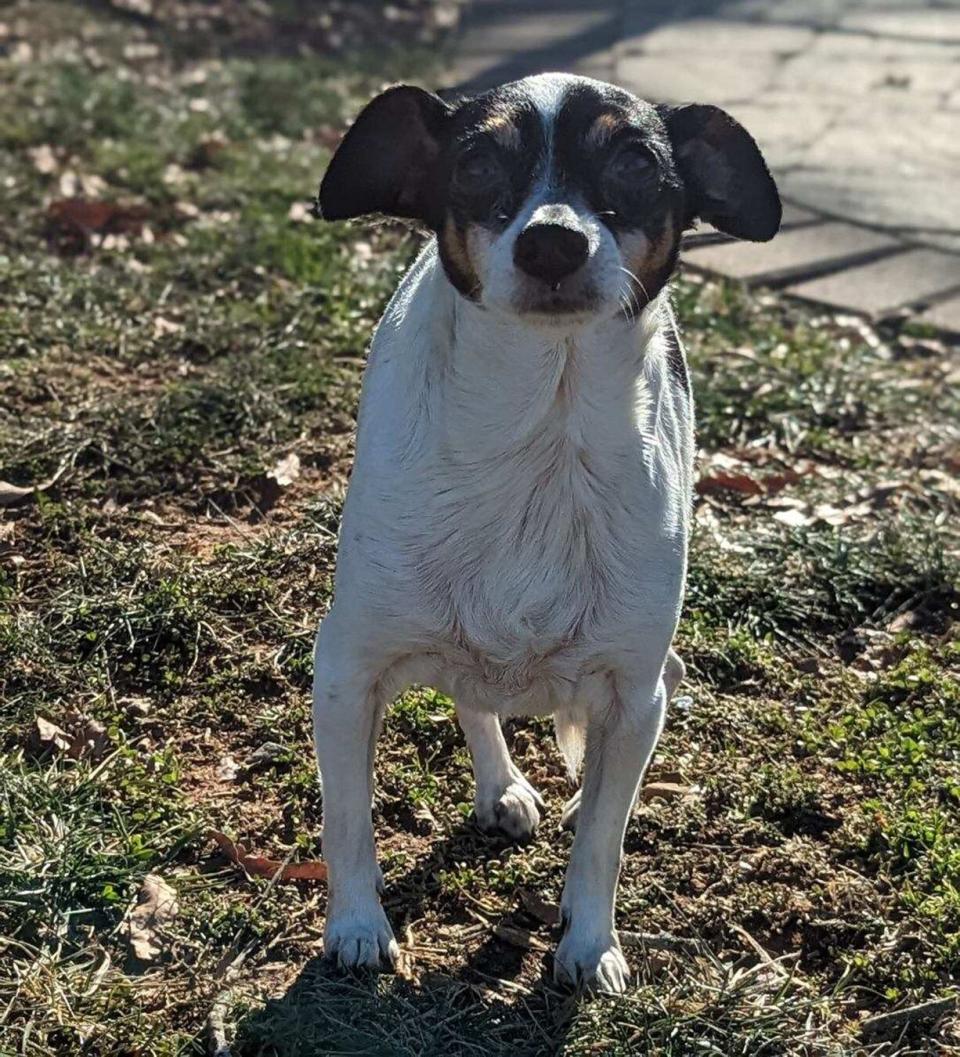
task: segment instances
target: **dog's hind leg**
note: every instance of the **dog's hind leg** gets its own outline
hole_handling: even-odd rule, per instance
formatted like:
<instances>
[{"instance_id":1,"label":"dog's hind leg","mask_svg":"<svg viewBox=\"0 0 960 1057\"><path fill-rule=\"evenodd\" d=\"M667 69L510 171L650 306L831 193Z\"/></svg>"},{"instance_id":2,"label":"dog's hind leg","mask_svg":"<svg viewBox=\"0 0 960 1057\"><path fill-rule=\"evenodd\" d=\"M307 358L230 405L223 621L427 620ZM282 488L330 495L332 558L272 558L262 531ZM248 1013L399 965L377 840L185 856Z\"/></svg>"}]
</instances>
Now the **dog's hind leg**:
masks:
<instances>
[{"instance_id":1,"label":"dog's hind leg","mask_svg":"<svg viewBox=\"0 0 960 1057\"><path fill-rule=\"evenodd\" d=\"M339 634L332 611L324 621L316 642L313 707L315 746L321 777L323 796L323 852L328 870L328 900L323 951L345 968L376 967L383 961L394 964L399 950L379 899L382 877L377 863L371 813L374 753L385 703L377 685L377 672L350 647L352 636Z\"/></svg>"},{"instance_id":2,"label":"dog's hind leg","mask_svg":"<svg viewBox=\"0 0 960 1057\"><path fill-rule=\"evenodd\" d=\"M671 648L668 652L663 669L663 680L666 692L667 701L671 700L677 687L684 677L686 670L684 663L676 652ZM573 796L567 802L564 807L561 818L561 828L571 831L576 830L581 798L581 789L577 789Z\"/></svg>"},{"instance_id":3,"label":"dog's hind leg","mask_svg":"<svg viewBox=\"0 0 960 1057\"><path fill-rule=\"evenodd\" d=\"M541 797L527 781L513 763L497 716L488 712L456 705L456 713L470 752L476 784L475 813L479 825L486 831L498 831L515 841L522 843L532 838L540 821L539 809L544 806Z\"/></svg>"},{"instance_id":4,"label":"dog's hind leg","mask_svg":"<svg viewBox=\"0 0 960 1057\"><path fill-rule=\"evenodd\" d=\"M625 827L641 778L660 733L666 709L666 694L660 669L640 680L612 687L611 701L598 704L588 723L584 776L577 828L560 906L566 930L555 955L555 976L579 986L595 987L609 993L623 993L628 983L628 970L615 928L614 907Z\"/></svg>"}]
</instances>

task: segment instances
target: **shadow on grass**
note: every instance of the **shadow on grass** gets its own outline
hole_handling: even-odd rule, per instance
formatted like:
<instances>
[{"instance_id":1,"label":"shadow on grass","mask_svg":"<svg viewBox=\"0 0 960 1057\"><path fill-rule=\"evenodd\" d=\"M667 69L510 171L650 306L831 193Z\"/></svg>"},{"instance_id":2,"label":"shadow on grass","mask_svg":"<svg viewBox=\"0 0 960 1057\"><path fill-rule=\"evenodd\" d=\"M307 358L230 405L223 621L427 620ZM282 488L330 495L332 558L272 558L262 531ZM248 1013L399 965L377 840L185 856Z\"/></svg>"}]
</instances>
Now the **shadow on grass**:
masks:
<instances>
[{"instance_id":1,"label":"shadow on grass","mask_svg":"<svg viewBox=\"0 0 960 1057\"><path fill-rule=\"evenodd\" d=\"M424 974L415 984L396 976L370 974L346 976L321 957L309 961L289 990L240 1022L232 1052L239 1057L311 1057L338 1054L372 1057L546 1057L561 1051L578 1004L577 997L557 991L544 978L510 998L498 996L479 982L471 982L469 967L454 977L439 973ZM476 952L481 961L484 947Z\"/></svg>"},{"instance_id":2,"label":"shadow on grass","mask_svg":"<svg viewBox=\"0 0 960 1057\"><path fill-rule=\"evenodd\" d=\"M366 1057L545 1057L560 1052L579 1005L578 997L551 984L549 962L545 959L538 980L514 983L521 971L526 951L502 942L493 933L450 973L424 972L414 981L399 975L364 973L346 975L321 956L310 960L284 995L251 1012L239 1023L233 1053L239 1057L302 1057L340 1053ZM385 904L392 921L415 920L444 902L437 873L455 862L480 860L489 841L466 823L441 840L391 884Z\"/></svg>"}]
</instances>

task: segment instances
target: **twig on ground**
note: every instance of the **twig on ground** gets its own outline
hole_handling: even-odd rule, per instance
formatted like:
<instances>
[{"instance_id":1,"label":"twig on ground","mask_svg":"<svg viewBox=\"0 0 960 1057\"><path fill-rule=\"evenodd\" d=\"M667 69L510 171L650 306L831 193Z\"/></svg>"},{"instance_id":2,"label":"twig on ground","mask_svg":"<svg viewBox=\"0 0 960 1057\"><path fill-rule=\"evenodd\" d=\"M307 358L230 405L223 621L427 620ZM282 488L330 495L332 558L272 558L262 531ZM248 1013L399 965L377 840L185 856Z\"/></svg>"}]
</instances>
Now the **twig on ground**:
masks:
<instances>
[{"instance_id":1,"label":"twig on ground","mask_svg":"<svg viewBox=\"0 0 960 1057\"><path fill-rule=\"evenodd\" d=\"M679 937L669 933L651 933L620 930L618 934L622 945L626 947L646 948L651 950L680 952L690 954L701 954L703 950L702 944L698 940L684 937Z\"/></svg>"},{"instance_id":2,"label":"twig on ground","mask_svg":"<svg viewBox=\"0 0 960 1057\"><path fill-rule=\"evenodd\" d=\"M861 1037L868 1038L889 1035L908 1026L918 1020L934 1020L953 1010L957 1004L957 994L943 998L933 999L916 1005L873 1016L864 1020L861 1025Z\"/></svg>"},{"instance_id":3,"label":"twig on ground","mask_svg":"<svg viewBox=\"0 0 960 1057\"><path fill-rule=\"evenodd\" d=\"M215 997L207 1018L207 1025L209 1041L209 1051L212 1057L231 1057L231 1050L226 1035L225 1021L233 991L233 983L248 956L258 944L258 940L251 940L238 953L223 971L222 978L224 985Z\"/></svg>"}]
</instances>

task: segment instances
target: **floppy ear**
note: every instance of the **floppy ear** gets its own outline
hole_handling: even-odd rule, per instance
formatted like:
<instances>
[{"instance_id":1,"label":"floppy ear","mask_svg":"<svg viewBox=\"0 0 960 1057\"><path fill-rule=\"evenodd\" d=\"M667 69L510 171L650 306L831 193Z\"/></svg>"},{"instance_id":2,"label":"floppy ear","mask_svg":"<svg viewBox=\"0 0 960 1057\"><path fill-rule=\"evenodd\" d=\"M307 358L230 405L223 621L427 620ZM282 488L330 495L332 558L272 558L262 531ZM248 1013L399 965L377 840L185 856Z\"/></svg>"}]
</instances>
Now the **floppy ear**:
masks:
<instances>
[{"instance_id":1,"label":"floppy ear","mask_svg":"<svg viewBox=\"0 0 960 1057\"><path fill-rule=\"evenodd\" d=\"M393 216L427 220L431 211L428 197L430 177L440 150L439 138L452 109L437 96L417 87L401 85L386 90L367 105L347 132L329 165L319 190L318 203L322 217L328 220L344 219L377 212Z\"/></svg>"},{"instance_id":2,"label":"floppy ear","mask_svg":"<svg viewBox=\"0 0 960 1057\"><path fill-rule=\"evenodd\" d=\"M661 108L661 114L666 122L678 168L688 191L689 219L698 216L714 225L719 230L735 237L756 241L768 241L778 232L781 218L781 204L776 186L757 145L748 132L726 112L714 105L690 105Z\"/></svg>"}]
</instances>

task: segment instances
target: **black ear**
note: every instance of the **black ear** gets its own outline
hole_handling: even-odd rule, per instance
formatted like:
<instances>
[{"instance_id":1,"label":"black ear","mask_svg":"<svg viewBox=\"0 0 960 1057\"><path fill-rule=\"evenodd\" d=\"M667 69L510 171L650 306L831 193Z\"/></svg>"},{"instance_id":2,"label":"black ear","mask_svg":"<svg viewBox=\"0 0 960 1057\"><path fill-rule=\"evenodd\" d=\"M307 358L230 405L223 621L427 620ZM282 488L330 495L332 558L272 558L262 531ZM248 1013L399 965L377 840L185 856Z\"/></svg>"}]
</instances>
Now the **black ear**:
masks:
<instances>
[{"instance_id":1,"label":"black ear","mask_svg":"<svg viewBox=\"0 0 960 1057\"><path fill-rule=\"evenodd\" d=\"M338 220L373 213L427 220L431 211L428 199L430 177L439 153L443 126L453 110L436 96L418 87L401 85L386 90L367 105L347 132L330 163L320 186L318 202L323 219Z\"/></svg>"},{"instance_id":2,"label":"black ear","mask_svg":"<svg viewBox=\"0 0 960 1057\"><path fill-rule=\"evenodd\" d=\"M735 237L756 241L768 241L778 232L781 218L781 204L776 186L757 145L748 132L726 112L716 106L692 104L661 109L671 140L676 161L688 193L689 219L698 216L714 225L719 230Z\"/></svg>"}]
</instances>

